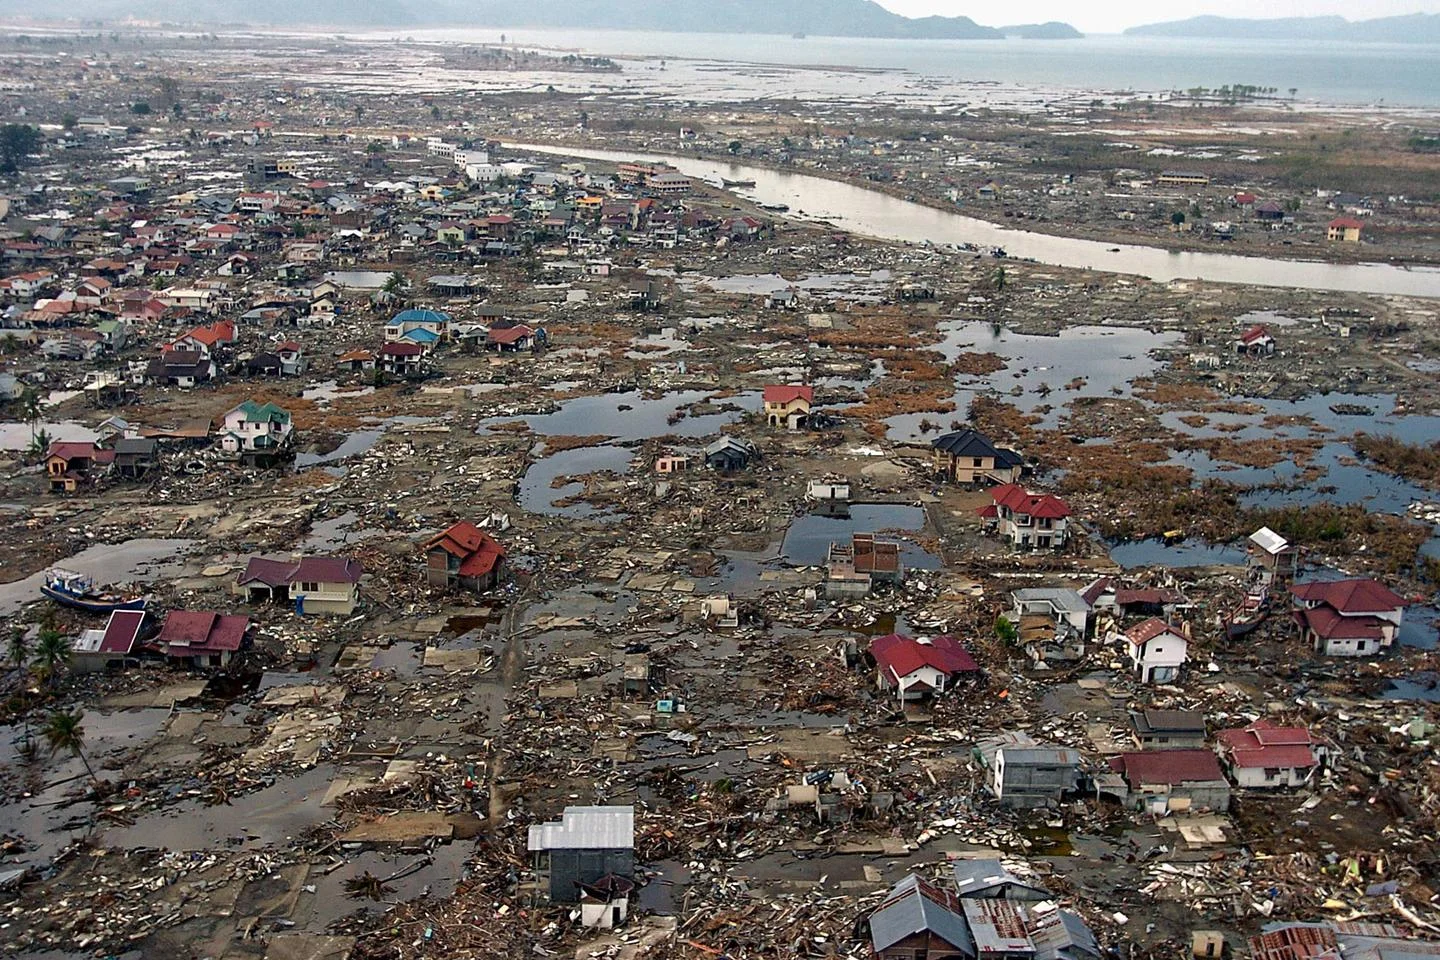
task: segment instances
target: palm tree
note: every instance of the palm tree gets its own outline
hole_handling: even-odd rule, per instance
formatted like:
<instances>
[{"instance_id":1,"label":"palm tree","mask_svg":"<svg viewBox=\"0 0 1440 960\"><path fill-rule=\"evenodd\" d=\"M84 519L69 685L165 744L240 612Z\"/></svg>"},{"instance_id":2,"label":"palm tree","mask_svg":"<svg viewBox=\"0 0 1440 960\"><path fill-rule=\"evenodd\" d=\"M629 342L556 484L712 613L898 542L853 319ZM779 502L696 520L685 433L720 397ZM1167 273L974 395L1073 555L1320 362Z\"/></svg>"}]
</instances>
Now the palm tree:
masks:
<instances>
[{"instance_id":1,"label":"palm tree","mask_svg":"<svg viewBox=\"0 0 1440 960\"><path fill-rule=\"evenodd\" d=\"M22 395L21 404L23 417L29 424L31 428L32 440L35 436L37 425L40 419L42 408L40 397L38 392L32 389L26 389Z\"/></svg>"},{"instance_id":2,"label":"palm tree","mask_svg":"<svg viewBox=\"0 0 1440 960\"><path fill-rule=\"evenodd\" d=\"M37 457L43 457L48 453L48 449L51 444L51 437L47 430L42 429L32 437L29 453Z\"/></svg>"},{"instance_id":3,"label":"palm tree","mask_svg":"<svg viewBox=\"0 0 1440 960\"><path fill-rule=\"evenodd\" d=\"M60 631L52 628L43 628L39 634L34 660L43 666L47 674L47 682L53 690L59 671L59 667L70 662L72 651L70 643Z\"/></svg>"},{"instance_id":4,"label":"palm tree","mask_svg":"<svg viewBox=\"0 0 1440 960\"><path fill-rule=\"evenodd\" d=\"M93 769L83 751L84 741L83 716L81 712L54 711L48 718L42 733L52 751L66 750L81 759L91 779L96 779Z\"/></svg>"},{"instance_id":5,"label":"palm tree","mask_svg":"<svg viewBox=\"0 0 1440 960\"><path fill-rule=\"evenodd\" d=\"M11 629L11 633L7 648L7 653L17 669L22 669L29 658L30 651L29 642L25 628L15 624Z\"/></svg>"}]
</instances>

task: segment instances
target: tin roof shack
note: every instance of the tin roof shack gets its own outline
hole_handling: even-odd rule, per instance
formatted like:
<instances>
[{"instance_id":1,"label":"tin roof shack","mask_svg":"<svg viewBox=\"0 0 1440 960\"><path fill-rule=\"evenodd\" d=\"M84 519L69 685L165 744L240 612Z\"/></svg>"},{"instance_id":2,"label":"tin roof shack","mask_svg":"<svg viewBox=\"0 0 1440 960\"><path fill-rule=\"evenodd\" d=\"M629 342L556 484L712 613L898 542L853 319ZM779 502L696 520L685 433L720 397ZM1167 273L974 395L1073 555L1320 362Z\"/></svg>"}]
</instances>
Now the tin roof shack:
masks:
<instances>
[{"instance_id":1,"label":"tin roof shack","mask_svg":"<svg viewBox=\"0 0 1440 960\"><path fill-rule=\"evenodd\" d=\"M114 460L112 469L115 474L125 479L132 480L141 480L154 464L157 441L152 438L124 437L116 441L113 446Z\"/></svg>"},{"instance_id":2,"label":"tin roof shack","mask_svg":"<svg viewBox=\"0 0 1440 960\"><path fill-rule=\"evenodd\" d=\"M901 703L924 700L941 694L958 680L979 674L979 667L973 657L955 638L948 636L916 639L892 633L872 641L868 652L875 662L877 687L883 692L892 692Z\"/></svg>"},{"instance_id":3,"label":"tin roof shack","mask_svg":"<svg viewBox=\"0 0 1440 960\"><path fill-rule=\"evenodd\" d=\"M581 900L582 885L593 885L610 875L626 878L634 877L634 806L571 806L564 809L561 821L530 825L527 847L533 856L534 868L541 888L555 903L575 903Z\"/></svg>"},{"instance_id":4,"label":"tin roof shack","mask_svg":"<svg viewBox=\"0 0 1440 960\"><path fill-rule=\"evenodd\" d=\"M496 588L504 572L506 552L501 544L473 523L463 521L452 526L426 543L423 548L426 559L426 581L431 586L445 588L457 588L478 593Z\"/></svg>"},{"instance_id":5,"label":"tin roof shack","mask_svg":"<svg viewBox=\"0 0 1440 960\"><path fill-rule=\"evenodd\" d=\"M1260 935L1250 938L1248 945L1253 960L1366 960L1417 960L1440 957L1440 942L1421 940L1403 936L1401 929L1389 924L1361 922L1281 922L1264 925Z\"/></svg>"},{"instance_id":6,"label":"tin roof shack","mask_svg":"<svg viewBox=\"0 0 1440 960\"><path fill-rule=\"evenodd\" d=\"M1261 527L1248 538L1247 565L1252 581L1262 586L1268 586L1276 581L1287 582L1294 578L1298 565L1299 547L1290 543L1286 539L1267 527Z\"/></svg>"},{"instance_id":7,"label":"tin roof shack","mask_svg":"<svg viewBox=\"0 0 1440 960\"><path fill-rule=\"evenodd\" d=\"M1135 808L1156 815L1205 809L1223 812L1229 809L1230 787L1213 752L1201 750L1157 750L1124 753L1110 761L1111 768L1122 775L1128 785Z\"/></svg>"},{"instance_id":8,"label":"tin roof shack","mask_svg":"<svg viewBox=\"0 0 1440 960\"><path fill-rule=\"evenodd\" d=\"M1402 620L1405 600L1383 585L1371 579L1349 579L1295 584L1290 590L1297 608L1294 615L1302 637L1317 652L1325 655L1358 657L1376 655L1393 644Z\"/></svg>"},{"instance_id":9,"label":"tin roof shack","mask_svg":"<svg viewBox=\"0 0 1440 960\"><path fill-rule=\"evenodd\" d=\"M633 880L611 874L591 883L581 883L580 888L581 893L580 904L582 926L602 929L611 929L622 925L628 917L629 898L635 887Z\"/></svg>"},{"instance_id":10,"label":"tin roof shack","mask_svg":"<svg viewBox=\"0 0 1440 960\"><path fill-rule=\"evenodd\" d=\"M1020 901L1043 901L1053 899L1053 894L1041 886L1029 883L1012 873L997 858L957 859L951 868L957 894L963 898L988 899L1002 899Z\"/></svg>"},{"instance_id":11,"label":"tin roof shack","mask_svg":"<svg viewBox=\"0 0 1440 960\"><path fill-rule=\"evenodd\" d=\"M1320 769L1328 753L1328 747L1303 727L1280 727L1263 719L1246 727L1222 731L1217 735L1215 748L1221 764L1236 786L1244 788L1299 787L1309 783Z\"/></svg>"},{"instance_id":12,"label":"tin roof shack","mask_svg":"<svg viewBox=\"0 0 1440 960\"><path fill-rule=\"evenodd\" d=\"M1080 754L1071 748L1038 745L1032 746L1002 746L995 752L988 783L991 791L1003 806L1025 809L1057 805L1066 795L1077 791L1080 779Z\"/></svg>"},{"instance_id":13,"label":"tin roof shack","mask_svg":"<svg viewBox=\"0 0 1440 960\"><path fill-rule=\"evenodd\" d=\"M997 446L982 434L971 428L943 435L931 441L934 472L945 480L965 485L990 484L1013 484L1021 478L1024 468L1023 457L1014 450Z\"/></svg>"},{"instance_id":14,"label":"tin roof shack","mask_svg":"<svg viewBox=\"0 0 1440 960\"><path fill-rule=\"evenodd\" d=\"M852 534L851 544L831 543L828 551L825 587L826 596L834 598L854 598L868 596L876 584L900 585L903 581L904 575L899 542L877 540L873 534Z\"/></svg>"},{"instance_id":15,"label":"tin roof shack","mask_svg":"<svg viewBox=\"0 0 1440 960\"><path fill-rule=\"evenodd\" d=\"M211 611L189 611L178 610L168 613L156 640L167 657L177 660L186 660L194 668L222 668L228 666L234 656L245 644L250 624L249 619L243 616L219 614Z\"/></svg>"},{"instance_id":16,"label":"tin roof shack","mask_svg":"<svg viewBox=\"0 0 1440 960\"><path fill-rule=\"evenodd\" d=\"M1025 915L1016 903L996 899L966 899L961 901L962 911L973 940L977 955L992 960L1033 960L1036 956L1036 948L1026 929Z\"/></svg>"},{"instance_id":17,"label":"tin roof shack","mask_svg":"<svg viewBox=\"0 0 1440 960\"><path fill-rule=\"evenodd\" d=\"M1133 740L1141 750L1204 749L1206 745L1207 731L1204 714L1193 711L1169 710L1145 710L1130 714Z\"/></svg>"},{"instance_id":18,"label":"tin roof shack","mask_svg":"<svg viewBox=\"0 0 1440 960\"><path fill-rule=\"evenodd\" d=\"M296 613L302 615L326 614L350 616L359 604L359 584L364 572L363 564L352 558L329 556L311 556L288 560L274 560L262 557L251 557L245 569L236 579L233 592L254 602L293 602Z\"/></svg>"},{"instance_id":19,"label":"tin roof shack","mask_svg":"<svg viewBox=\"0 0 1440 960\"><path fill-rule=\"evenodd\" d=\"M130 659L143 632L148 625L148 616L144 611L122 610L112 612L105 628L85 630L72 645L72 668L78 672L98 672L125 666Z\"/></svg>"},{"instance_id":20,"label":"tin roof shack","mask_svg":"<svg viewBox=\"0 0 1440 960\"><path fill-rule=\"evenodd\" d=\"M975 945L964 917L961 901L953 894L912 874L899 881L891 890L884 901L857 924L869 934L874 955L881 960L938 960L957 957L975 958Z\"/></svg>"},{"instance_id":21,"label":"tin roof shack","mask_svg":"<svg viewBox=\"0 0 1440 960\"><path fill-rule=\"evenodd\" d=\"M761 457L758 448L752 443L746 440L730 436L723 436L705 447L703 453L707 467L718 472L725 473L742 470Z\"/></svg>"}]
</instances>

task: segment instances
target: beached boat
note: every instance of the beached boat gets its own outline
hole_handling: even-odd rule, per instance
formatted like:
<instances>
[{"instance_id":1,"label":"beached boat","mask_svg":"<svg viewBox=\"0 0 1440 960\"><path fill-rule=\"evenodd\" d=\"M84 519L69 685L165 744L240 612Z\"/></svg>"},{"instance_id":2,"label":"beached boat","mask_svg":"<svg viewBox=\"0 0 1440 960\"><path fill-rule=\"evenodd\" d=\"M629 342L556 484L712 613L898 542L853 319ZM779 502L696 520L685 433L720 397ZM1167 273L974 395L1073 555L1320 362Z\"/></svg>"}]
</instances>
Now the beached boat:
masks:
<instances>
[{"instance_id":1,"label":"beached boat","mask_svg":"<svg viewBox=\"0 0 1440 960\"><path fill-rule=\"evenodd\" d=\"M94 613L107 613L119 610L143 610L148 599L142 595L124 595L98 590L89 576L60 569L47 571L40 589L45 596L64 606Z\"/></svg>"},{"instance_id":2,"label":"beached boat","mask_svg":"<svg viewBox=\"0 0 1440 960\"><path fill-rule=\"evenodd\" d=\"M730 188L739 188L743 187L748 188L756 186L756 181L752 179L748 179L734 180L726 178L721 178L724 186Z\"/></svg>"}]
</instances>

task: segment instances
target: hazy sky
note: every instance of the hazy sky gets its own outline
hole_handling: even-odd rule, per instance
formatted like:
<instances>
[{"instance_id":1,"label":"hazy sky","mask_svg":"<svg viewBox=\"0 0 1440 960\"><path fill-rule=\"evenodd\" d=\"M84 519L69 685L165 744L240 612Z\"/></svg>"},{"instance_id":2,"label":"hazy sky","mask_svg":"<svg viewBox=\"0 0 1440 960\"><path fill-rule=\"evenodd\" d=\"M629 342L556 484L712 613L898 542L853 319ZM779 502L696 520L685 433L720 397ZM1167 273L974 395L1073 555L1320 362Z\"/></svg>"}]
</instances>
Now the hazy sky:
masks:
<instances>
[{"instance_id":1,"label":"hazy sky","mask_svg":"<svg viewBox=\"0 0 1440 960\"><path fill-rule=\"evenodd\" d=\"M1273 17L1339 14L1350 19L1363 19L1420 12L1440 12L1440 3L1435 0L1361 0L1357 3L1340 0L1254 0L1180 0L1161 6L1142 0L1107 0L1097 3L1076 3L1071 0L1015 0L1000 6L988 6L968 0L878 0L884 7L907 16L943 15L947 16L966 15L980 23L993 26L1022 22L1065 21L1086 32L1115 32L1132 25L1178 19L1204 14L1241 17Z\"/></svg>"}]
</instances>

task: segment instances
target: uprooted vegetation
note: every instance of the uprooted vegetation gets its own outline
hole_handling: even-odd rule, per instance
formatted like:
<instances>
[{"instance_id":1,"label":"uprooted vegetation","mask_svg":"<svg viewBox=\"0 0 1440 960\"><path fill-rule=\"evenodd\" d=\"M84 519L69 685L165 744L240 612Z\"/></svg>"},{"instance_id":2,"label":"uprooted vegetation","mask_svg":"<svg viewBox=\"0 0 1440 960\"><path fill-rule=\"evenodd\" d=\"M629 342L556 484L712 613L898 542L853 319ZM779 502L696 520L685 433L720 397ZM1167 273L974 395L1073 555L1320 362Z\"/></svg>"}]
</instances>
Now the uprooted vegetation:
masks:
<instances>
[{"instance_id":1,"label":"uprooted vegetation","mask_svg":"<svg viewBox=\"0 0 1440 960\"><path fill-rule=\"evenodd\" d=\"M1408 444L1394 437L1357 433L1352 440L1352 446L1357 454L1386 472L1440 490L1440 442L1427 444Z\"/></svg>"}]
</instances>

